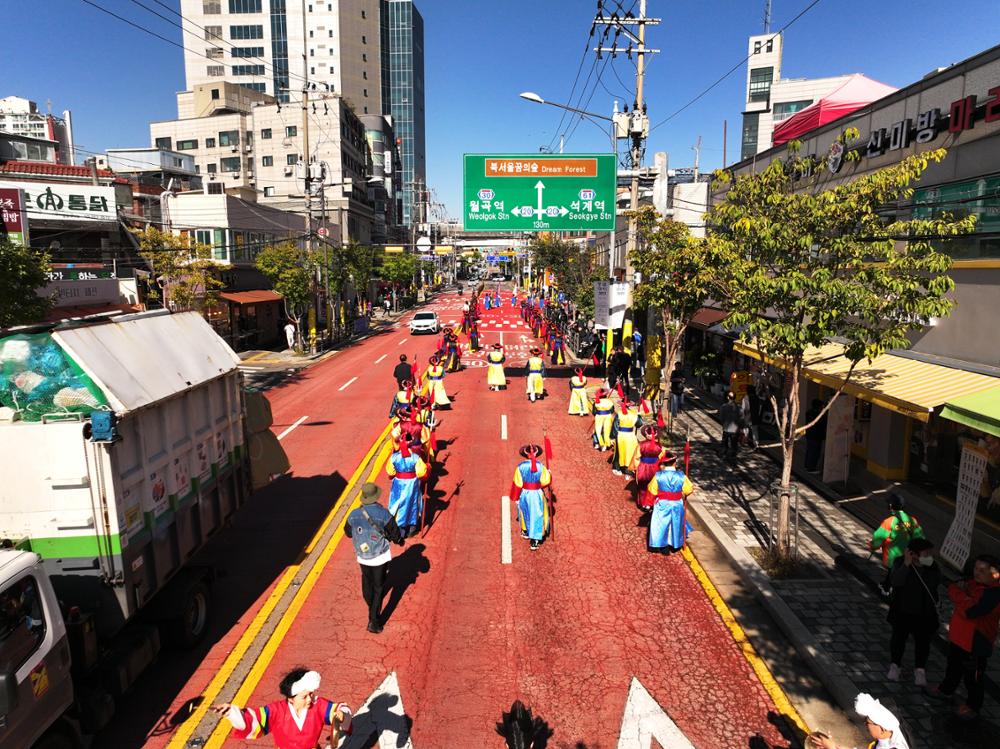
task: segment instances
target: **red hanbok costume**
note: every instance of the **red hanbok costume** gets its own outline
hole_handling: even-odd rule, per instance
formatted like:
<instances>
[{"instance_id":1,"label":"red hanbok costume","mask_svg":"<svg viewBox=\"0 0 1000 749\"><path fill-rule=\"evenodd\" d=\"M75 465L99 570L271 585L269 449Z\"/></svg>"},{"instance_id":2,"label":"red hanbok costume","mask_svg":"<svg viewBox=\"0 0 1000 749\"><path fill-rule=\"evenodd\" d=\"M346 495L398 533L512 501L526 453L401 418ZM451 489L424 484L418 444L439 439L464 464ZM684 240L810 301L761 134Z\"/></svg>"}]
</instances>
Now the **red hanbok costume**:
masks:
<instances>
[{"instance_id":1,"label":"red hanbok costume","mask_svg":"<svg viewBox=\"0 0 1000 749\"><path fill-rule=\"evenodd\" d=\"M650 481L655 477L660 468L660 460L663 450L658 441L656 432L652 430L644 430L644 439L640 444L634 469L636 478L637 492L636 500L639 507L643 510L651 510L656 502L656 496L650 494L648 489Z\"/></svg>"},{"instance_id":2,"label":"red hanbok costume","mask_svg":"<svg viewBox=\"0 0 1000 749\"><path fill-rule=\"evenodd\" d=\"M335 716L339 710L347 717L341 730L350 734L350 709L345 703L335 703L323 698L317 698L303 715L295 715L289 701L282 699L255 710L232 707L227 716L233 726L232 736L237 739L252 740L262 735L271 735L278 749L317 749L326 727L334 724Z\"/></svg>"}]
</instances>

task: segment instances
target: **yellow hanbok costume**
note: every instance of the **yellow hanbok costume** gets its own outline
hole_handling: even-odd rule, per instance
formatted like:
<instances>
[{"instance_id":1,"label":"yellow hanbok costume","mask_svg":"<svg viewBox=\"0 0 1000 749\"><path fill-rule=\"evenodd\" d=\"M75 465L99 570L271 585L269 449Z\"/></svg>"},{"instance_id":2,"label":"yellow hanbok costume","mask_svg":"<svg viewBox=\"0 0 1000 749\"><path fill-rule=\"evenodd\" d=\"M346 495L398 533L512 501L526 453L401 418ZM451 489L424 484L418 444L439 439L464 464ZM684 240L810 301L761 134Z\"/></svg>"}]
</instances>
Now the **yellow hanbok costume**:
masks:
<instances>
[{"instance_id":1,"label":"yellow hanbok costume","mask_svg":"<svg viewBox=\"0 0 1000 749\"><path fill-rule=\"evenodd\" d=\"M616 452L614 464L616 474L629 474L639 446L637 431L641 424L641 419L635 407L629 407L626 402L617 409L614 419L614 428L616 435Z\"/></svg>"},{"instance_id":2,"label":"yellow hanbok costume","mask_svg":"<svg viewBox=\"0 0 1000 749\"><path fill-rule=\"evenodd\" d=\"M428 391L427 395L432 401L435 406L447 406L451 404L447 394L444 386L445 368L438 363L437 357L432 357L425 373L425 379L427 383Z\"/></svg>"},{"instance_id":3,"label":"yellow hanbok costume","mask_svg":"<svg viewBox=\"0 0 1000 749\"><path fill-rule=\"evenodd\" d=\"M487 354L487 382L491 389L505 388L507 384L504 371L504 365L506 358L503 349L499 344L495 344L494 349Z\"/></svg>"},{"instance_id":4,"label":"yellow hanbok costume","mask_svg":"<svg viewBox=\"0 0 1000 749\"><path fill-rule=\"evenodd\" d=\"M578 369L573 377L569 380L570 396L568 411L569 415L577 415L584 416L590 413L590 403L586 393L587 378L582 374L582 370Z\"/></svg>"},{"instance_id":5,"label":"yellow hanbok costume","mask_svg":"<svg viewBox=\"0 0 1000 749\"><path fill-rule=\"evenodd\" d=\"M611 431L614 418L614 402L604 394L602 390L596 392L593 409L594 423L593 429L595 448L605 451L612 447Z\"/></svg>"},{"instance_id":6,"label":"yellow hanbok costume","mask_svg":"<svg viewBox=\"0 0 1000 749\"><path fill-rule=\"evenodd\" d=\"M527 366L528 373L526 383L526 391L530 400L534 402L536 398L540 398L544 392L544 383L543 379L544 365L544 360L541 358L539 349L531 349L532 356L528 359Z\"/></svg>"}]
</instances>

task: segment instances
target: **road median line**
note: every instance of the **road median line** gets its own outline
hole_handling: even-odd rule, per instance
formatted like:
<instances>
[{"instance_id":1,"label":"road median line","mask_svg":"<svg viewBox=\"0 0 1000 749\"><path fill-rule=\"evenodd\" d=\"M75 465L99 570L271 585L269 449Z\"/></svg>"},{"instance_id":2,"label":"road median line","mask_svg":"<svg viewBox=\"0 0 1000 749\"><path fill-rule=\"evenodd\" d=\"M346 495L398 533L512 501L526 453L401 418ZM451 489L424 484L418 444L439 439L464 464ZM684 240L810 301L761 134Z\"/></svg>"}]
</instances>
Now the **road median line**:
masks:
<instances>
[{"instance_id":1,"label":"road median line","mask_svg":"<svg viewBox=\"0 0 1000 749\"><path fill-rule=\"evenodd\" d=\"M217 700L249 653L283 600L289 598L290 587L303 570L317 546L327 536L334 521L341 514L346 501L354 492L363 476L368 477L376 473L384 458L387 449L391 449L391 443L385 443L391 427L387 425L371 446L351 476L337 500L303 551L298 560L287 568L261 608L241 636L201 695L202 702L180 726L167 745L167 749L182 749L188 745L188 741L204 720L211 705ZM305 580L316 569L328 549L331 556L340 539L338 533L343 531L339 527L328 539L324 550L305 574ZM285 617L304 586L301 582L282 612L281 617ZM268 641L274 636L275 628L280 625L280 618L271 630Z\"/></svg>"}]
</instances>

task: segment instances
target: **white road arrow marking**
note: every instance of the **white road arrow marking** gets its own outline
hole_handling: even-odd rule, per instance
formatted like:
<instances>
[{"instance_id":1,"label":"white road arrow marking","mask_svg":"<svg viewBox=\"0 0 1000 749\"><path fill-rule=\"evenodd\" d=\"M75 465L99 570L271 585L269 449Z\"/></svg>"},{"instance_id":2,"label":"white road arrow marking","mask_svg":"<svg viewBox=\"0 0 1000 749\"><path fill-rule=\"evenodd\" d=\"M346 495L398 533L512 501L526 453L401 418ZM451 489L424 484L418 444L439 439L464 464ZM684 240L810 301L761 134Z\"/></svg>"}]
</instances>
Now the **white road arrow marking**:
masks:
<instances>
[{"instance_id":1,"label":"white road arrow marking","mask_svg":"<svg viewBox=\"0 0 1000 749\"><path fill-rule=\"evenodd\" d=\"M410 722L405 714L396 673L391 672L358 710L352 722L352 734L343 744L341 749L359 749L370 746L370 740L373 735L377 735L379 749L413 749L413 744L410 738Z\"/></svg>"},{"instance_id":2,"label":"white road arrow marking","mask_svg":"<svg viewBox=\"0 0 1000 749\"><path fill-rule=\"evenodd\" d=\"M687 739L674 722L637 679L633 677L624 711L617 749L651 749L653 738L665 749L695 749L693 744Z\"/></svg>"}]
</instances>

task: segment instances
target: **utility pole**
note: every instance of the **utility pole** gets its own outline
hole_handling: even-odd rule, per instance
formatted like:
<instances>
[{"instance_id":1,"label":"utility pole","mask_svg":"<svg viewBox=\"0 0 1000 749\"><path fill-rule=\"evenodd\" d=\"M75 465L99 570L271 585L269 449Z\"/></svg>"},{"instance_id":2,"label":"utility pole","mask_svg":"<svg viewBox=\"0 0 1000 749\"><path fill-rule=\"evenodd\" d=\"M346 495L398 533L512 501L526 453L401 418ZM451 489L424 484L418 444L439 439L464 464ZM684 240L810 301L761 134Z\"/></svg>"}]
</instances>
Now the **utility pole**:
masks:
<instances>
[{"instance_id":1,"label":"utility pole","mask_svg":"<svg viewBox=\"0 0 1000 749\"><path fill-rule=\"evenodd\" d=\"M634 214L638 207L639 178L645 139L649 131L649 124L644 96L644 81L647 55L658 53L658 49L647 48L645 44L645 26L660 24L660 19L646 17L647 0L640 0L639 17L620 16L615 12L609 16L603 15L603 3L598 4L599 15L595 20L595 25L605 25L601 43L595 49L599 60L603 53L610 53L613 58L623 51L630 60L636 54L636 88L632 111L628 119L628 134L631 141L630 154L631 177L630 194L630 211L633 215L629 218L626 254L621 266L628 267L630 258L637 245L638 222ZM610 46L605 46L609 33L613 30L615 34ZM629 42L624 50L619 40L624 35Z\"/></svg>"},{"instance_id":2,"label":"utility pole","mask_svg":"<svg viewBox=\"0 0 1000 749\"><path fill-rule=\"evenodd\" d=\"M693 180L696 184L699 180L699 171L700 155L702 136L699 135L697 142L692 148L695 152Z\"/></svg>"},{"instance_id":3,"label":"utility pole","mask_svg":"<svg viewBox=\"0 0 1000 749\"><path fill-rule=\"evenodd\" d=\"M310 87L309 78L308 41L306 18L306 0L302 0L303 69L302 108L303 152L300 157L303 164L305 209L307 221L307 231L305 240L306 258L310 258L313 247L312 183L309 135L309 91ZM316 291L308 316L310 353L316 353L317 323L317 308Z\"/></svg>"}]
</instances>

